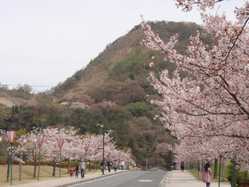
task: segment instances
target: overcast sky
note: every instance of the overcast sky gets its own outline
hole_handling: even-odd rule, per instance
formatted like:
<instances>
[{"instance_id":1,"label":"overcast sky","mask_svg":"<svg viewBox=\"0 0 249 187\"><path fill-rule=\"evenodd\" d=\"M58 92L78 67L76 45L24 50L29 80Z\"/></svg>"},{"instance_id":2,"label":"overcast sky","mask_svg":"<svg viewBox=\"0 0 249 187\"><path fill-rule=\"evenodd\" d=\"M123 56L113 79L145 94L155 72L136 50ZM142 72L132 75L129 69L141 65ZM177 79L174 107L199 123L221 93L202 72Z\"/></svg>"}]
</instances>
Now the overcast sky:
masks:
<instances>
[{"instance_id":1,"label":"overcast sky","mask_svg":"<svg viewBox=\"0 0 249 187\"><path fill-rule=\"evenodd\" d=\"M89 61L95 57L104 49L106 45L112 42L119 37L125 34L136 25L140 23L140 15L142 14L146 20L188 21L202 23L199 14L195 11L189 13L185 13L176 8L173 0L72 0L0 0L0 82L3 84L17 85L26 83L34 86L34 89L41 90L53 86L69 77L76 71L86 66ZM221 12L230 12L230 17L234 6L240 4L245 0L229 0L231 4L215 9Z\"/></svg>"}]
</instances>

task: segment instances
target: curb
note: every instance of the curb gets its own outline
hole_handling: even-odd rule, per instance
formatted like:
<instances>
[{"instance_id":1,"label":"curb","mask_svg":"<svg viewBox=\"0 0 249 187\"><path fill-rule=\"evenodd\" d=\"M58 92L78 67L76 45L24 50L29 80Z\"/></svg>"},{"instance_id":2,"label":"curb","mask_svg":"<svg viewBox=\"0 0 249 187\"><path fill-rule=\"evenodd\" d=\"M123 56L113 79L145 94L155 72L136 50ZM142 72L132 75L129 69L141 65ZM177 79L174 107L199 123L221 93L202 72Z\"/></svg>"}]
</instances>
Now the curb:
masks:
<instances>
[{"instance_id":1,"label":"curb","mask_svg":"<svg viewBox=\"0 0 249 187\"><path fill-rule=\"evenodd\" d=\"M126 172L128 172L128 170L124 170L126 171L122 171L106 175L99 176L87 179L84 180L84 179L81 181L77 181L61 185L55 186L58 187L67 187L69 186L78 184L87 182L103 178L115 175Z\"/></svg>"}]
</instances>

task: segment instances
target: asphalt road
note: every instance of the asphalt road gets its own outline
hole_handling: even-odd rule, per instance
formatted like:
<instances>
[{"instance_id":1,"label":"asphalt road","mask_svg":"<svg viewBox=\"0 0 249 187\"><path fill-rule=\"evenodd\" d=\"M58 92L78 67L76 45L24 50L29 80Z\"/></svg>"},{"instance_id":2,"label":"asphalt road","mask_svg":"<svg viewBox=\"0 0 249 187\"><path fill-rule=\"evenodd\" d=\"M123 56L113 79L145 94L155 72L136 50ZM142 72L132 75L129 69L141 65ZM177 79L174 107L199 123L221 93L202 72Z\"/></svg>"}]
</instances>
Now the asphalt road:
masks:
<instances>
[{"instance_id":1,"label":"asphalt road","mask_svg":"<svg viewBox=\"0 0 249 187\"><path fill-rule=\"evenodd\" d=\"M165 171L158 169L152 169L154 170L146 171L131 171L114 175L112 176L101 178L96 180L83 183L70 186L71 187L159 187L160 182L163 178L166 173Z\"/></svg>"}]
</instances>

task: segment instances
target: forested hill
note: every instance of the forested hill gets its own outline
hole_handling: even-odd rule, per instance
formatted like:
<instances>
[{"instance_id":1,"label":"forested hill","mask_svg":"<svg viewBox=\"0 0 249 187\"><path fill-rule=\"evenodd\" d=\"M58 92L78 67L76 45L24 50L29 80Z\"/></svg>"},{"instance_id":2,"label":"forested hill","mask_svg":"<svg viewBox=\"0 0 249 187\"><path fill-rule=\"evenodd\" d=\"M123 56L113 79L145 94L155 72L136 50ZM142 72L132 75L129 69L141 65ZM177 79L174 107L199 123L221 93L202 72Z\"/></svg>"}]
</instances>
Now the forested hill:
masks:
<instances>
[{"instance_id":1,"label":"forested hill","mask_svg":"<svg viewBox=\"0 0 249 187\"><path fill-rule=\"evenodd\" d=\"M154 116L160 113L156 107L151 105L148 100L148 96L154 96L156 94L147 79L149 64L153 59L158 70L166 68L172 71L175 65L164 61L160 53L149 50L141 44L144 35L140 25L133 28L129 33L119 38L108 46L101 54L89 63L87 67L77 72L63 83L57 86L54 91L54 95L59 99L59 102L70 105L76 105L85 109L82 113L78 123L73 125L79 126L81 129L90 130L96 123L101 122L116 133L116 137L121 146L126 146L131 148L134 154L140 161L148 158L156 163L158 159L164 163L166 158L171 156L165 156L164 150L158 150L161 144L173 141L172 139L164 129L158 120L155 120ZM197 30L201 30L200 26L193 23L159 22L152 22L151 25L154 31L160 34L161 38L166 41L173 35L179 33L179 41L176 47L179 51L184 52L190 35L194 34ZM203 38L207 38L203 33Z\"/></svg>"},{"instance_id":2,"label":"forested hill","mask_svg":"<svg viewBox=\"0 0 249 187\"><path fill-rule=\"evenodd\" d=\"M57 86L55 89L54 95L58 96L60 99L70 101L78 101L86 99L85 96L92 101L98 102L104 100L110 100L117 103L125 103L130 102L129 99L124 97L125 94L127 98L131 94L130 89L132 90L137 86L138 95L132 97L139 97L142 91L141 87L144 87L148 85L144 82L144 77L147 76L148 63L151 62L151 57L156 58L152 61L162 62L161 56L157 53L151 51L141 45L144 35L140 25L133 28L129 33L121 37L112 43L108 45L104 51L100 55L90 62L86 68L78 71L73 76L69 78L63 83ZM193 23L175 22L151 22L152 27L164 40L168 40L170 36L178 33L180 42L177 45L177 49L183 52L188 41L189 36L201 27ZM165 67L172 69L172 65L168 63L160 63L159 68ZM126 92L129 92L128 96Z\"/></svg>"},{"instance_id":3,"label":"forested hill","mask_svg":"<svg viewBox=\"0 0 249 187\"><path fill-rule=\"evenodd\" d=\"M168 165L172 157L171 153L167 151L167 144L175 141L162 126L161 122L155 117L160 114L159 109L149 103L149 97L157 97L157 95L147 79L149 66L148 66L152 59L155 63L158 71L162 69L167 68L172 71L175 65L164 61L160 53L149 50L140 43L145 36L140 26L136 26L127 34L121 37L107 47L100 55L90 62L86 68L78 71L63 83L54 88L52 95L42 94L38 97L36 105L32 106L23 107L15 111L12 116L10 124L17 129L25 130L29 130L34 126L73 126L79 129L81 133L100 133L96 125L101 122L107 129L112 130L111 134L116 141L118 146L124 149L130 149L135 157L136 161L141 165L145 165L147 159L153 164ZM179 41L176 46L179 51L184 52L189 36L201 28L197 25L192 23L160 22L151 23L153 30L159 33L164 40L168 40L171 36L177 33L179 34ZM4 120L0 112L0 126L5 127L8 125ZM203 33L203 38L207 38Z\"/></svg>"}]
</instances>

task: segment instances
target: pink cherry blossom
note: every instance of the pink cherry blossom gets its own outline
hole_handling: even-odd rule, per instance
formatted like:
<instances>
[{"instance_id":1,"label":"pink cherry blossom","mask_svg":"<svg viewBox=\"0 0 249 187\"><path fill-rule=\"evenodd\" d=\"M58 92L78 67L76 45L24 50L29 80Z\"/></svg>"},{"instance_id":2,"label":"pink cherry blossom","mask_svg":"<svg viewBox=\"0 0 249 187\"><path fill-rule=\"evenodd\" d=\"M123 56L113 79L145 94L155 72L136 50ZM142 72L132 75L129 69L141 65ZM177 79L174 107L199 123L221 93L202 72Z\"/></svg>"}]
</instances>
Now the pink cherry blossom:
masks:
<instances>
[{"instance_id":1,"label":"pink cherry blossom","mask_svg":"<svg viewBox=\"0 0 249 187\"><path fill-rule=\"evenodd\" d=\"M145 38L143 44L153 50L160 50L166 60L176 64L176 69L170 77L167 70L162 71L158 78L152 70L150 74L151 83L161 96L161 100L152 100L151 102L161 107L162 111L161 119L169 130L179 139L180 144L174 149L180 159L187 160L200 158L205 159L210 159L217 158L220 154L228 159L233 159L240 163L249 163L248 155L249 153L249 130L248 126L249 122L249 74L248 70L249 60L249 35L247 23L249 19L248 2L242 8L236 8L235 12L237 17L237 21L228 21L225 16L208 16L203 14L204 29L213 39L212 46L208 45L202 41L199 32L189 38L189 43L185 54L180 54L174 47L178 40L176 35L172 36L166 43L161 39L159 35L153 32L149 24L143 22L142 27L145 34ZM206 0L176 0L177 5L189 11L196 5L204 11L208 8L212 8L216 3L222 1Z\"/></svg>"},{"instance_id":2,"label":"pink cherry blossom","mask_svg":"<svg viewBox=\"0 0 249 187\"><path fill-rule=\"evenodd\" d=\"M92 161L102 161L103 141L103 135L89 135L91 134L83 135L79 135L76 130L71 128L69 129L61 128L63 129L55 128L48 128L42 130L39 134L31 133L21 136L17 141L19 144L18 152L26 152L28 155L30 160L33 160L32 154L29 150L39 151L39 153L42 157L42 160L52 161L55 160L60 161L65 159L69 159L80 160L80 159ZM118 149L113 140L109 134L105 134L104 147L105 145L105 159L112 161L117 161L115 160L130 162L134 162L130 153L122 150Z\"/></svg>"}]
</instances>

